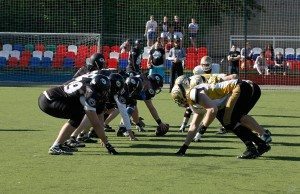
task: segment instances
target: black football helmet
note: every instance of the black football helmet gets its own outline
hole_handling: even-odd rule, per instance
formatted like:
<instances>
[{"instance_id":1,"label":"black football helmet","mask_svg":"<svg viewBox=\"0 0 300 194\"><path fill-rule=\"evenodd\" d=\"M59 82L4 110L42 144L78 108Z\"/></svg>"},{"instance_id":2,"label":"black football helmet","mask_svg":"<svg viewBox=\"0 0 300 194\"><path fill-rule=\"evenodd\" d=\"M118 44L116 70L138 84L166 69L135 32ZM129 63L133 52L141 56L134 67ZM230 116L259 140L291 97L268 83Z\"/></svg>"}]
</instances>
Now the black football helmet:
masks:
<instances>
[{"instance_id":1,"label":"black football helmet","mask_svg":"<svg viewBox=\"0 0 300 194\"><path fill-rule=\"evenodd\" d=\"M90 83L91 88L95 90L97 92L106 99L110 91L111 83L108 77L107 77L103 75L99 74L100 75L97 75L93 78L92 79Z\"/></svg>"},{"instance_id":2,"label":"black football helmet","mask_svg":"<svg viewBox=\"0 0 300 194\"><path fill-rule=\"evenodd\" d=\"M151 83L153 90L157 91L155 92L158 93L160 92L162 87L163 87L163 77L161 75L157 74L152 74L147 76L148 79Z\"/></svg>"},{"instance_id":3,"label":"black football helmet","mask_svg":"<svg viewBox=\"0 0 300 194\"><path fill-rule=\"evenodd\" d=\"M142 80L140 78L136 77L128 77L127 79L126 77L125 84L127 87L128 93L129 91L130 96L139 94L141 91L143 87L142 84Z\"/></svg>"},{"instance_id":4,"label":"black football helmet","mask_svg":"<svg viewBox=\"0 0 300 194\"><path fill-rule=\"evenodd\" d=\"M105 64L106 64L104 57L101 53L94 53L89 59L86 65L89 71L100 70L103 68L105 68Z\"/></svg>"},{"instance_id":5,"label":"black football helmet","mask_svg":"<svg viewBox=\"0 0 300 194\"><path fill-rule=\"evenodd\" d=\"M110 83L111 81L111 86L110 91L112 95L113 93L113 95L118 93L121 89L123 89L125 82L124 78L119 74L117 73L113 73L109 75Z\"/></svg>"},{"instance_id":6,"label":"black football helmet","mask_svg":"<svg viewBox=\"0 0 300 194\"><path fill-rule=\"evenodd\" d=\"M138 73L134 71L130 71L127 73L129 77L132 77L138 75Z\"/></svg>"},{"instance_id":7,"label":"black football helmet","mask_svg":"<svg viewBox=\"0 0 300 194\"><path fill-rule=\"evenodd\" d=\"M112 71L108 69L102 69L98 71L99 74L109 77L110 74L112 74Z\"/></svg>"}]
</instances>

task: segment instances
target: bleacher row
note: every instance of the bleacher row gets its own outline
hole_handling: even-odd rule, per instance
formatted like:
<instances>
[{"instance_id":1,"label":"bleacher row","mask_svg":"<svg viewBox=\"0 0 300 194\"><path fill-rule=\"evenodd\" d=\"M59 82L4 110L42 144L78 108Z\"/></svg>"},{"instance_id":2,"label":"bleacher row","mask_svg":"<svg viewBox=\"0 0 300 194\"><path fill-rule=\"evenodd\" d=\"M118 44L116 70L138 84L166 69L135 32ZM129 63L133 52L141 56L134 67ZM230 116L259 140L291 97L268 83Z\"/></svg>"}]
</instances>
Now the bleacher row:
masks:
<instances>
[{"instance_id":1,"label":"bleacher row","mask_svg":"<svg viewBox=\"0 0 300 194\"><path fill-rule=\"evenodd\" d=\"M80 46L72 45L51 45L35 44L37 45L29 44L25 45L17 44L12 45L10 44L3 44L2 49L0 52L0 67L23 68L57 68L66 67L64 68L74 67L79 68L84 65L88 57L93 53L97 52L98 46L96 45L89 46L85 45L78 45Z\"/></svg>"},{"instance_id":2,"label":"bleacher row","mask_svg":"<svg viewBox=\"0 0 300 194\"><path fill-rule=\"evenodd\" d=\"M295 49L293 48L274 48L274 55L278 54L280 51L284 57L285 61L287 61L289 66L289 69L292 70L299 70L300 72L300 48ZM252 48L253 55L252 56L253 63L263 50L264 49L257 47L253 47L255 48ZM274 61L269 61L270 65L274 65ZM236 49L239 51L242 49L238 48ZM252 65L253 67L253 64Z\"/></svg>"},{"instance_id":3,"label":"bleacher row","mask_svg":"<svg viewBox=\"0 0 300 194\"><path fill-rule=\"evenodd\" d=\"M0 53L0 67L17 68L81 68L92 54L98 51L98 46L96 45L89 46L85 45L64 45L62 44L58 45L28 44L24 45L18 44L3 44ZM118 45L110 46L101 46L100 50L103 54L107 62L107 66L110 68L114 68L125 69L128 64L129 53L120 53L120 49ZM195 48L191 47L186 49L186 54L185 65L187 69L193 69L199 62L202 57L208 53L206 47ZM149 55L150 48L145 46L142 57L141 66L142 69L147 69L147 62ZM168 59L166 63L166 68L170 68L171 63ZM165 56L169 56L167 52Z\"/></svg>"}]
</instances>

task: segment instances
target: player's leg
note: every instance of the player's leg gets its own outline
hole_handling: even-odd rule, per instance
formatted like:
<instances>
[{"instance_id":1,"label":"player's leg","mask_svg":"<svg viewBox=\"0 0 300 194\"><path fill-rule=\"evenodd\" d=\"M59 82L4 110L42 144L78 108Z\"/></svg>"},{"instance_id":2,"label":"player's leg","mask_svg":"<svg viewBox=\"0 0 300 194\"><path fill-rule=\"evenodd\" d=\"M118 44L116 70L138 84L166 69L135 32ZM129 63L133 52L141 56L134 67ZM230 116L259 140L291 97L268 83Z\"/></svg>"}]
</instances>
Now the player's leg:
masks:
<instances>
[{"instance_id":1,"label":"player's leg","mask_svg":"<svg viewBox=\"0 0 300 194\"><path fill-rule=\"evenodd\" d=\"M185 131L185 129L187 126L187 125L192 113L192 111L188 106L185 111L183 120L181 124L181 126L179 130L180 133L181 131L181 133Z\"/></svg>"}]
</instances>

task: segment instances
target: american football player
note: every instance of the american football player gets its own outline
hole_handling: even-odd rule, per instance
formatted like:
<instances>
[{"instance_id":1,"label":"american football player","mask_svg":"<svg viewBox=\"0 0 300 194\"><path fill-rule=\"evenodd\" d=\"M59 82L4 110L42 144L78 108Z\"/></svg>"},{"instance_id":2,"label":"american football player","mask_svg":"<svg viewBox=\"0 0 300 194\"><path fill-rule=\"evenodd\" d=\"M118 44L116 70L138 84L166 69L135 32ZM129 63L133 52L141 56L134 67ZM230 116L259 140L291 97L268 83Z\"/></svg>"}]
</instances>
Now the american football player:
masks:
<instances>
[{"instance_id":1,"label":"american football player","mask_svg":"<svg viewBox=\"0 0 300 194\"><path fill-rule=\"evenodd\" d=\"M184 76L180 76L176 81L177 84L174 86L171 93L174 100L178 105L183 107L190 106L193 112L193 117L185 142L176 154L180 155L184 155L197 131L205 131L215 118L217 118L227 130L231 130L243 141L246 146L246 151L240 156L237 158L246 159L255 158L270 150L271 148L268 144L257 136L246 126L242 125L241 122L242 118L249 112L254 105L250 106L243 106L246 104L250 103L253 91L251 85L247 82L235 79L214 84L202 84L195 86L197 87L190 88L190 80ZM204 108L206 112L204 116L198 111Z\"/></svg>"}]
</instances>

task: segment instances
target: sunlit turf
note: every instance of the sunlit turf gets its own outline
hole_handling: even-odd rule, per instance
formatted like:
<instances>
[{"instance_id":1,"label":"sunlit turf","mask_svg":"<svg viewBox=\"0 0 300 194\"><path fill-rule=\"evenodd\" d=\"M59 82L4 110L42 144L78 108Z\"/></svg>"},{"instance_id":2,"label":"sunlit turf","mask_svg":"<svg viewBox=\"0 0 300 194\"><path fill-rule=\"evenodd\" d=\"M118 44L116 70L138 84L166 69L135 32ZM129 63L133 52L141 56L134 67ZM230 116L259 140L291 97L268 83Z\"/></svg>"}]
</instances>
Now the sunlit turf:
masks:
<instances>
[{"instance_id":1,"label":"sunlit turf","mask_svg":"<svg viewBox=\"0 0 300 194\"><path fill-rule=\"evenodd\" d=\"M147 133L135 132L140 141L130 142L126 137L117 137L115 133L107 133L110 141L121 154L116 156L108 155L105 149L98 144L89 144L72 156L52 156L47 153L49 147L53 142L65 120L57 119L49 116L40 111L37 105L38 96L46 87L0 87L0 146L1 150L0 159L0 193L159 193L299 193L300 171L300 145L299 141L300 135L300 92L281 90L263 91L261 99L250 114L254 116L260 124L271 131L273 135L272 150L256 160L239 160L235 158L245 150L242 143L232 134L216 135L220 124L215 121L209 128L202 141L198 143L192 143L185 157L178 157L174 155L185 139L185 134L178 133L184 110L174 104L166 90L154 98L154 102L162 120L170 124L170 132L164 137L155 137L154 132L156 125L149 112L143 102L139 102L140 115L145 119ZM110 124L116 129L120 117Z\"/></svg>"}]
</instances>

